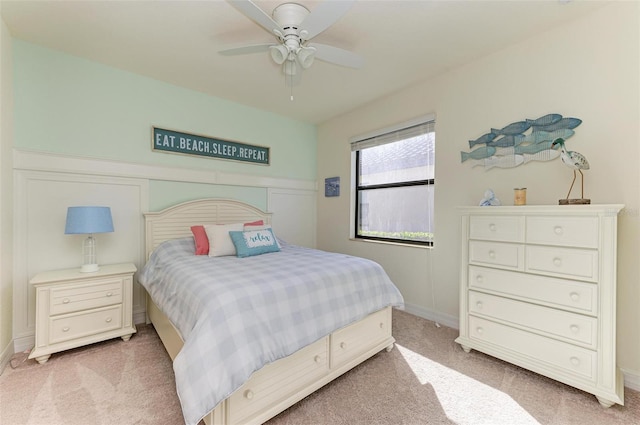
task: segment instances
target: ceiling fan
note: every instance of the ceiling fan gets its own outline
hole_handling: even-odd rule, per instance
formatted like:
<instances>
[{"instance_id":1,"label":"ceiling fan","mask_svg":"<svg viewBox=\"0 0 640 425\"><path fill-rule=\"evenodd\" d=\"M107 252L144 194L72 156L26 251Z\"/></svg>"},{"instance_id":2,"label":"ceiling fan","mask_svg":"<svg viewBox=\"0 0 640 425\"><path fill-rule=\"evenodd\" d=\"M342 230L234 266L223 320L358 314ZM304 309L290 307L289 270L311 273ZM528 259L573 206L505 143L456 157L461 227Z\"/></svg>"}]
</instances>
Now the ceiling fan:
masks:
<instances>
[{"instance_id":1,"label":"ceiling fan","mask_svg":"<svg viewBox=\"0 0 640 425\"><path fill-rule=\"evenodd\" d=\"M288 86L297 85L300 81L302 70L310 67L315 59L355 69L362 67L363 59L354 53L337 47L318 43L311 43L310 40L327 29L346 13L356 0L326 0L321 3L310 12L307 8L297 3L289 2L281 4L274 9L271 17L250 0L229 0L230 4L239 11L260 25L276 38L276 43L250 45L226 49L218 52L223 55L238 55L264 52L268 51L275 64L281 65Z\"/></svg>"}]
</instances>

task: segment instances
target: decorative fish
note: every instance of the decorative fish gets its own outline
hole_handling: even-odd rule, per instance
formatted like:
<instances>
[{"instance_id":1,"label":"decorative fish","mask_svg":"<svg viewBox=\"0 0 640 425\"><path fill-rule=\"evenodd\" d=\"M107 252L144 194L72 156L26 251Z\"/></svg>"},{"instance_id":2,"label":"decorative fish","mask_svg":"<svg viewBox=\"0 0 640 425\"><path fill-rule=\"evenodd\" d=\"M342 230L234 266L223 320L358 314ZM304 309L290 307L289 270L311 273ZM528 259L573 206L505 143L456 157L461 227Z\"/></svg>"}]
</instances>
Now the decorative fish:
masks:
<instances>
[{"instance_id":1,"label":"decorative fish","mask_svg":"<svg viewBox=\"0 0 640 425\"><path fill-rule=\"evenodd\" d=\"M470 139L469 143L469 147L472 148L476 145L479 144L485 144L493 140L497 135L498 134L492 133L491 132L483 135L475 140L471 141Z\"/></svg>"},{"instance_id":2,"label":"decorative fish","mask_svg":"<svg viewBox=\"0 0 640 425\"><path fill-rule=\"evenodd\" d=\"M490 132L500 135L513 135L522 133L530 128L531 124L525 121L518 121L520 122L515 122L501 129L496 129L492 128Z\"/></svg>"},{"instance_id":3,"label":"decorative fish","mask_svg":"<svg viewBox=\"0 0 640 425\"><path fill-rule=\"evenodd\" d=\"M509 147L497 147L496 151L494 155L496 156L500 156L515 155L515 149L514 145Z\"/></svg>"},{"instance_id":4,"label":"decorative fish","mask_svg":"<svg viewBox=\"0 0 640 425\"><path fill-rule=\"evenodd\" d=\"M523 154L524 159L524 163L532 161L547 161L552 160L560 156L560 151L552 149L547 149L534 154Z\"/></svg>"},{"instance_id":5,"label":"decorative fish","mask_svg":"<svg viewBox=\"0 0 640 425\"><path fill-rule=\"evenodd\" d=\"M535 154L542 151L549 149L556 149L552 147L552 141L546 141L538 143L525 145L515 146L515 154Z\"/></svg>"},{"instance_id":6,"label":"decorative fish","mask_svg":"<svg viewBox=\"0 0 640 425\"><path fill-rule=\"evenodd\" d=\"M548 114L546 115L534 120L528 119L526 119L526 122L530 123L533 127L540 126L544 126L553 124L561 120L562 119L562 115L558 114Z\"/></svg>"},{"instance_id":7,"label":"decorative fish","mask_svg":"<svg viewBox=\"0 0 640 425\"><path fill-rule=\"evenodd\" d=\"M539 131L533 132L525 137L522 141L523 144L528 142L533 143L539 143L545 141L552 141L557 138L561 138L565 139L571 137L576 133L570 129L562 129L549 132L547 131Z\"/></svg>"},{"instance_id":8,"label":"decorative fish","mask_svg":"<svg viewBox=\"0 0 640 425\"><path fill-rule=\"evenodd\" d=\"M475 160L473 167L478 166L484 166L487 170L494 167L503 168L512 168L524 163L523 155L499 156L495 156L487 157L489 158Z\"/></svg>"},{"instance_id":9,"label":"decorative fish","mask_svg":"<svg viewBox=\"0 0 640 425\"><path fill-rule=\"evenodd\" d=\"M495 153L496 149L495 147L490 147L486 146L474 150L470 152L465 152L461 151L461 162L463 162L470 158L475 159L483 159L491 156Z\"/></svg>"},{"instance_id":10,"label":"decorative fish","mask_svg":"<svg viewBox=\"0 0 640 425\"><path fill-rule=\"evenodd\" d=\"M520 134L515 134L513 135L508 135L503 137L499 139L494 140L487 143L487 146L503 147L514 146L520 144L525 137L524 135Z\"/></svg>"},{"instance_id":11,"label":"decorative fish","mask_svg":"<svg viewBox=\"0 0 640 425\"><path fill-rule=\"evenodd\" d=\"M547 131L549 132L562 129L572 129L578 126L582 123L582 120L575 118L563 118L555 123L549 125L537 126L533 128L533 132L543 131Z\"/></svg>"}]
</instances>

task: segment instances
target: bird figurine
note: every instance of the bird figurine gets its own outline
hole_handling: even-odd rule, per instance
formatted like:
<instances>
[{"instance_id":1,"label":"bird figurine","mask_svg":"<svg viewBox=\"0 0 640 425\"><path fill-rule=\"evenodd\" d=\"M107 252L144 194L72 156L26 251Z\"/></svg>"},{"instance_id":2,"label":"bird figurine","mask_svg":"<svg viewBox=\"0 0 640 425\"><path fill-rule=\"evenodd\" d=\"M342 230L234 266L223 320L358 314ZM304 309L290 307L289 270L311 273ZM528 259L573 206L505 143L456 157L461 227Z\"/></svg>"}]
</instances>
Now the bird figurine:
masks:
<instances>
[{"instance_id":1,"label":"bird figurine","mask_svg":"<svg viewBox=\"0 0 640 425\"><path fill-rule=\"evenodd\" d=\"M561 159L563 163L573 170L574 176L568 193L566 199L568 200L572 189L576 179L576 170L580 172L582 185L581 195L584 200L584 175L581 171L589 169L589 164L585 156L575 151L568 151L565 147L565 140L562 138L558 138L553 141L551 146L560 145L561 155Z\"/></svg>"}]
</instances>

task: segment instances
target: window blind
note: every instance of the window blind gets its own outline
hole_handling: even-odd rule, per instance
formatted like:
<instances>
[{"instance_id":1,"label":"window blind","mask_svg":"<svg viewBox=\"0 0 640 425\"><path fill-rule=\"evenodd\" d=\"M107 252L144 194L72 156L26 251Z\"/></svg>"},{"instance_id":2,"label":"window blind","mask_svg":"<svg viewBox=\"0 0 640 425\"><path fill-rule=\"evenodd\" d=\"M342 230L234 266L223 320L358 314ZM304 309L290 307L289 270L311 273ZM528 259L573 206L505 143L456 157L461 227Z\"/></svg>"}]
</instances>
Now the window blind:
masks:
<instances>
[{"instance_id":1,"label":"window blind","mask_svg":"<svg viewBox=\"0 0 640 425\"><path fill-rule=\"evenodd\" d=\"M357 138L351 141L351 152L395 142L411 138L435 131L435 121L433 120L428 121L406 127L384 132L380 134L362 138Z\"/></svg>"}]
</instances>

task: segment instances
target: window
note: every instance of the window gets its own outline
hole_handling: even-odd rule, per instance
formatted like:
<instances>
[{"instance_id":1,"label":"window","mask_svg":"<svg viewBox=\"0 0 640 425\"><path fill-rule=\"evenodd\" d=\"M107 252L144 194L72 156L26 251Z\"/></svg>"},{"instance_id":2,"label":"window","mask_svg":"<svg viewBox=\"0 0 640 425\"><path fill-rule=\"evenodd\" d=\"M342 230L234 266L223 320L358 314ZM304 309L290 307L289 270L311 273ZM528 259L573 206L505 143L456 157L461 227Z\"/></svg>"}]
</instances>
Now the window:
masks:
<instances>
[{"instance_id":1,"label":"window","mask_svg":"<svg viewBox=\"0 0 640 425\"><path fill-rule=\"evenodd\" d=\"M355 157L355 238L397 242L433 246L434 167L435 153L435 121L429 120L416 125L409 125L371 137L355 139L351 144Z\"/></svg>"}]
</instances>

